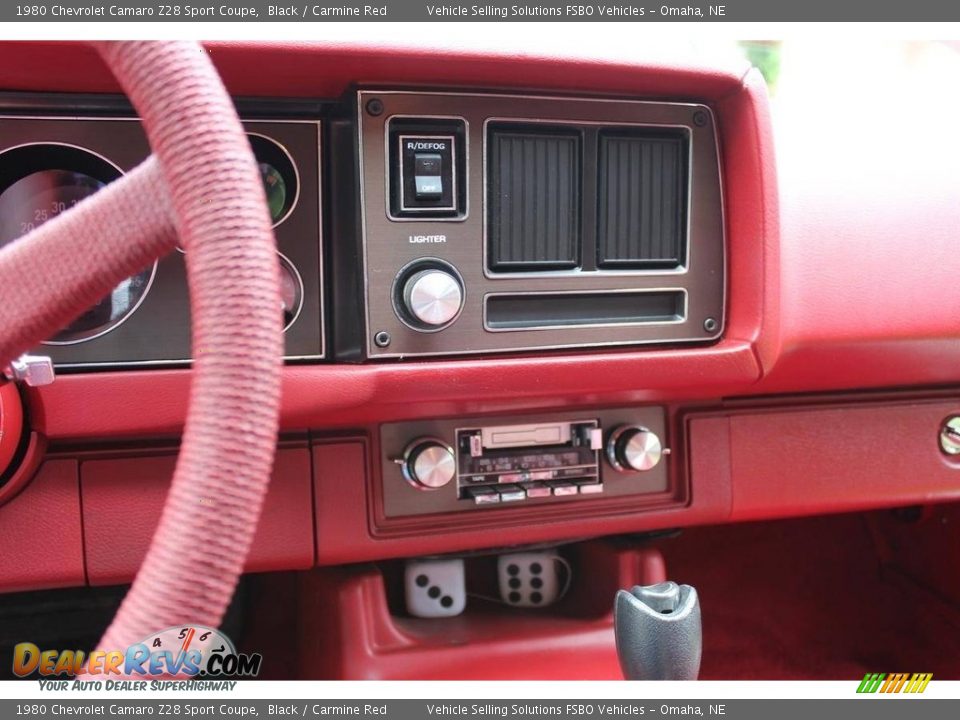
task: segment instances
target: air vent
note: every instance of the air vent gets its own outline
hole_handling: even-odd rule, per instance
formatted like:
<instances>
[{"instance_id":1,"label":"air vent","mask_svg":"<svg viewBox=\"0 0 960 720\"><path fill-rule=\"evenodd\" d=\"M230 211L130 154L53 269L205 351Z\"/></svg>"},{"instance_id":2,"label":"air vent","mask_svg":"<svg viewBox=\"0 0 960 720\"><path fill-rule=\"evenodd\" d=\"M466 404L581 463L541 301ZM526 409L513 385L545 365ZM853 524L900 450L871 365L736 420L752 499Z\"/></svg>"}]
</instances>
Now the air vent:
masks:
<instances>
[{"instance_id":1,"label":"air vent","mask_svg":"<svg viewBox=\"0 0 960 720\"><path fill-rule=\"evenodd\" d=\"M488 219L489 267L496 272L572 269L579 265L580 183L580 133L560 129L511 126L490 127L489 142L489 176Z\"/></svg>"},{"instance_id":2,"label":"air vent","mask_svg":"<svg viewBox=\"0 0 960 720\"><path fill-rule=\"evenodd\" d=\"M600 135L599 163L597 261L600 268L673 268L683 264L685 255L685 216L687 175L685 170L686 138L679 136L651 136L629 135L610 132Z\"/></svg>"}]
</instances>

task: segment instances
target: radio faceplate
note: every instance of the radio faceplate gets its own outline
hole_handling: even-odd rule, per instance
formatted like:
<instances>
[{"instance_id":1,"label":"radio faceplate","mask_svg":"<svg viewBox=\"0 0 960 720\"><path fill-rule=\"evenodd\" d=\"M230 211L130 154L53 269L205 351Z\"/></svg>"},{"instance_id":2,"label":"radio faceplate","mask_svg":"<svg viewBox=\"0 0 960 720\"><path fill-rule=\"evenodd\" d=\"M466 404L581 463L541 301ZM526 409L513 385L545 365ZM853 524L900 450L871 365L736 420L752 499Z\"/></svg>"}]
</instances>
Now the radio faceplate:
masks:
<instances>
[{"instance_id":1,"label":"radio faceplate","mask_svg":"<svg viewBox=\"0 0 960 720\"><path fill-rule=\"evenodd\" d=\"M602 492L599 470L599 455L602 448L602 432L596 420L573 422L545 422L521 425L476 427L456 430L457 482L459 499L472 501L476 504L492 504L497 502L549 497L555 495Z\"/></svg>"},{"instance_id":2,"label":"radio faceplate","mask_svg":"<svg viewBox=\"0 0 960 720\"><path fill-rule=\"evenodd\" d=\"M380 427L380 493L383 517L390 518L470 511L491 512L529 505L562 505L627 496L645 496L649 501L676 505L679 495L671 485L669 449L664 410L656 406L595 411L573 415L556 414L536 416L433 420L386 424ZM660 443L655 462L646 470L635 470L621 460L617 446L628 447L621 439L643 431Z\"/></svg>"},{"instance_id":3,"label":"radio faceplate","mask_svg":"<svg viewBox=\"0 0 960 720\"><path fill-rule=\"evenodd\" d=\"M366 356L385 358L654 343L710 342L722 336L724 320L725 258L720 166L712 111L701 104L472 94L362 91L358 94ZM423 294L420 304L451 306L438 320L423 319L410 302L412 277L440 266L447 269ZM397 149L400 138L450 138L455 151L416 158L416 144L406 164ZM433 167L437 175L418 179L438 192L404 215L400 210L418 182L416 167Z\"/></svg>"}]
</instances>

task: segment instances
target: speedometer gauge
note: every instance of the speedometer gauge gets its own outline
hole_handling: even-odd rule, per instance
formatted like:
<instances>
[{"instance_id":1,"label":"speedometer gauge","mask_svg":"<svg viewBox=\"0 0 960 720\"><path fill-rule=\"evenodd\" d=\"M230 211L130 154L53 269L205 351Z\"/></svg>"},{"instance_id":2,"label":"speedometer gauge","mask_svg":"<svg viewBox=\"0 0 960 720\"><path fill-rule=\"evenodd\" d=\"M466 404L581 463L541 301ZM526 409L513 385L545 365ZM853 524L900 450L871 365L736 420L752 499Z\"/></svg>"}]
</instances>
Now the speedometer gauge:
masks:
<instances>
[{"instance_id":1,"label":"speedometer gauge","mask_svg":"<svg viewBox=\"0 0 960 720\"><path fill-rule=\"evenodd\" d=\"M5 246L70 209L121 175L120 171L100 157L76 147L43 144L22 146L0 154L0 170L5 181L0 188L0 247ZM50 339L45 344L71 344L91 339L107 332L123 322L138 306L146 294L155 269L155 265L122 282L109 294Z\"/></svg>"},{"instance_id":2,"label":"speedometer gauge","mask_svg":"<svg viewBox=\"0 0 960 720\"><path fill-rule=\"evenodd\" d=\"M29 232L74 206L78 202L105 186L102 182L86 174L61 170L44 170L27 176L16 182L0 194L0 247L20 236Z\"/></svg>"}]
</instances>

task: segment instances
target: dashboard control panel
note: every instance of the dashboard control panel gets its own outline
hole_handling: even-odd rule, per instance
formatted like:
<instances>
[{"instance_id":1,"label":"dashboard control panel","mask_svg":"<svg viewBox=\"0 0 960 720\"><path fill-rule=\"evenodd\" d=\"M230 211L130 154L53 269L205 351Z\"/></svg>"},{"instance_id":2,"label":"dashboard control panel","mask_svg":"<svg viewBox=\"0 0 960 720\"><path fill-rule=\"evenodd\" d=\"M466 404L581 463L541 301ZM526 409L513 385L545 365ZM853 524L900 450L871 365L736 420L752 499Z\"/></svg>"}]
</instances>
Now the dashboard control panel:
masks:
<instances>
[{"instance_id":1,"label":"dashboard control panel","mask_svg":"<svg viewBox=\"0 0 960 720\"><path fill-rule=\"evenodd\" d=\"M710 342L722 336L724 319L725 259L721 179L713 114L700 104L471 94L363 90L358 94L363 326L363 357L388 358L630 344Z\"/></svg>"},{"instance_id":2,"label":"dashboard control panel","mask_svg":"<svg viewBox=\"0 0 960 720\"><path fill-rule=\"evenodd\" d=\"M39 225L58 216L142 162L151 153L139 121L132 117L57 116L53 106L49 115L8 114L0 116L0 248ZM320 227L320 122L315 120L244 120L250 144L258 163L277 240L282 294L282 320L285 330L285 355L288 360L316 360L325 357L322 283L322 251ZM186 277L185 256L181 248L122 282L104 299L31 352L51 357L57 369L111 368L185 364L191 360L189 302Z\"/></svg>"},{"instance_id":3,"label":"dashboard control panel","mask_svg":"<svg viewBox=\"0 0 960 720\"><path fill-rule=\"evenodd\" d=\"M708 106L696 103L616 100L471 93L362 90L338 100L236 100L259 169L277 239L287 360L355 362L577 348L714 342L725 332L726 261L720 165L714 116ZM121 98L0 94L0 248L105 187L144 160L151 152L138 120ZM182 248L125 280L95 306L31 352L50 357L58 370L186 365L192 357L185 258Z\"/></svg>"},{"instance_id":4,"label":"dashboard control panel","mask_svg":"<svg viewBox=\"0 0 960 720\"><path fill-rule=\"evenodd\" d=\"M381 498L384 517L389 518L533 505L550 505L610 497L636 496L667 504L678 502L676 488L672 488L664 411L656 407L611 409L574 417L560 415L427 421L385 424L380 429Z\"/></svg>"}]
</instances>

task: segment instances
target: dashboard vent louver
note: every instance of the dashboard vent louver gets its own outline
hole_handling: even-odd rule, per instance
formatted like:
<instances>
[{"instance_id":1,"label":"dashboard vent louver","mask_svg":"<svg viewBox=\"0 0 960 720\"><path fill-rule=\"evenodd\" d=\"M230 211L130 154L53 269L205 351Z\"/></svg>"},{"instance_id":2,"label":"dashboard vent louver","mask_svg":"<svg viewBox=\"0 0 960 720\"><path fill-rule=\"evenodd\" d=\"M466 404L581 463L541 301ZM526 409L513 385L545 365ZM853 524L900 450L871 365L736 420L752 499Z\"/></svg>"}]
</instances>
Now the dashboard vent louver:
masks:
<instances>
[{"instance_id":1,"label":"dashboard vent louver","mask_svg":"<svg viewBox=\"0 0 960 720\"><path fill-rule=\"evenodd\" d=\"M580 182L580 134L545 128L527 129L514 126L490 128L488 220L489 266L493 271L518 271L572 269L579 264Z\"/></svg>"},{"instance_id":2,"label":"dashboard vent louver","mask_svg":"<svg viewBox=\"0 0 960 720\"><path fill-rule=\"evenodd\" d=\"M686 139L679 136L650 136L604 133L600 135L599 160L597 261L600 268L672 268L683 264L685 255L686 155Z\"/></svg>"}]
</instances>

